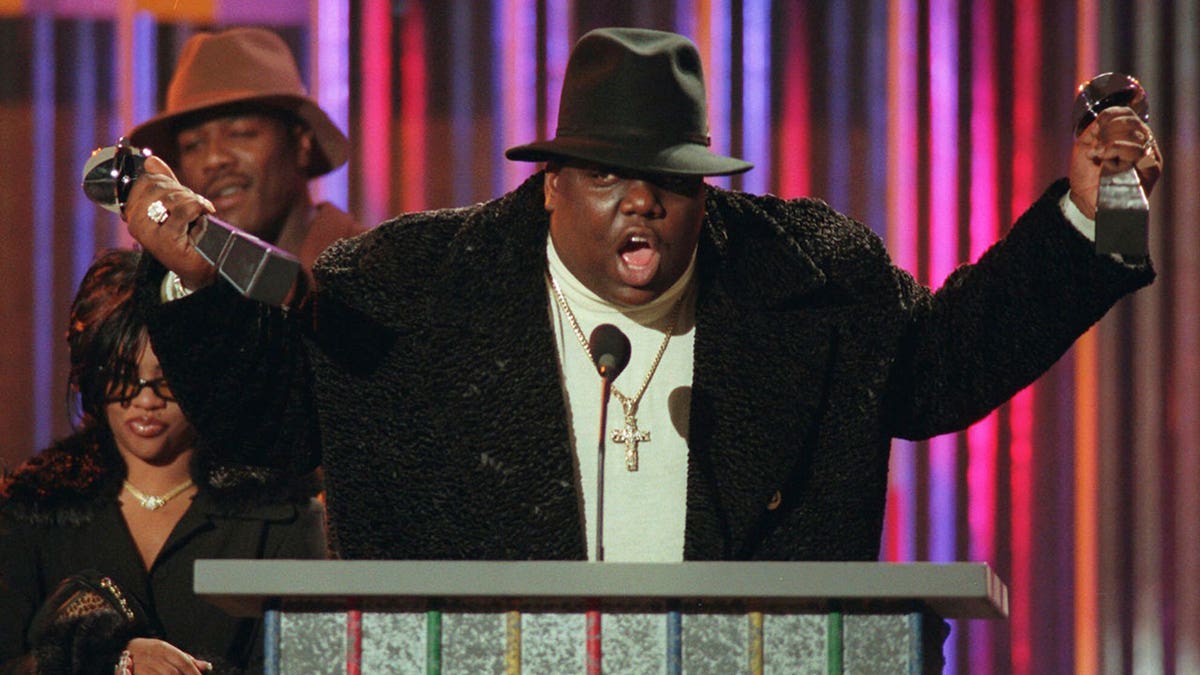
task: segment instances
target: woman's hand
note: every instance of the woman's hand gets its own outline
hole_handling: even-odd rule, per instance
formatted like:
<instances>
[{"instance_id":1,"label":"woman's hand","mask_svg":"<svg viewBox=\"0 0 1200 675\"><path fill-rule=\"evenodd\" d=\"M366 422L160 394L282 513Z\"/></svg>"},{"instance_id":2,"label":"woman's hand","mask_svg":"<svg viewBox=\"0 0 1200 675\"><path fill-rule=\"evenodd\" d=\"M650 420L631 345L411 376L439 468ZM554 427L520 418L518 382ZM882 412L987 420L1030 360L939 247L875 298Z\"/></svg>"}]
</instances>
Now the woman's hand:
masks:
<instances>
[{"instance_id":1,"label":"woman's hand","mask_svg":"<svg viewBox=\"0 0 1200 675\"><path fill-rule=\"evenodd\" d=\"M201 675L212 670L212 664L206 661L197 659L168 643L157 639L135 638L128 643L126 650L129 654L130 665L125 672L134 675Z\"/></svg>"}]
</instances>

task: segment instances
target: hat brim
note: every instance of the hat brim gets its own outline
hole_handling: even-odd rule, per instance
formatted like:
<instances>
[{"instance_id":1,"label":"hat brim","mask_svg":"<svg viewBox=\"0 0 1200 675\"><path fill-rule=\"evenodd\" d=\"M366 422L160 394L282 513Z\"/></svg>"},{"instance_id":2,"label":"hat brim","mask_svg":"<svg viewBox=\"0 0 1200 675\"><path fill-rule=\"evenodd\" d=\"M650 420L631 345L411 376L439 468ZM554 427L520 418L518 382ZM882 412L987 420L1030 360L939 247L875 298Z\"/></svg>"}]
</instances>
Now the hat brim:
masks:
<instances>
[{"instance_id":1,"label":"hat brim","mask_svg":"<svg viewBox=\"0 0 1200 675\"><path fill-rule=\"evenodd\" d=\"M666 175L703 176L718 176L740 174L754 167L752 163L711 153L706 146L695 143L686 143L657 148L649 146L631 147L625 142L620 143L598 139L559 137L554 139L516 146L506 150L505 155L509 160L541 162L560 158L585 160L612 167Z\"/></svg>"},{"instance_id":2,"label":"hat brim","mask_svg":"<svg viewBox=\"0 0 1200 675\"><path fill-rule=\"evenodd\" d=\"M214 110L233 105L260 105L293 113L306 123L313 132L315 154L308 168L308 176L313 177L321 176L344 164L348 160L349 142L345 135L316 103L310 99L290 93L249 95L233 92L229 96L207 99L203 105L196 105L159 114L135 127L127 136L130 143L138 148L147 148L172 166L178 166L178 146L175 136L177 132L176 123L183 117L203 114L207 110Z\"/></svg>"}]
</instances>

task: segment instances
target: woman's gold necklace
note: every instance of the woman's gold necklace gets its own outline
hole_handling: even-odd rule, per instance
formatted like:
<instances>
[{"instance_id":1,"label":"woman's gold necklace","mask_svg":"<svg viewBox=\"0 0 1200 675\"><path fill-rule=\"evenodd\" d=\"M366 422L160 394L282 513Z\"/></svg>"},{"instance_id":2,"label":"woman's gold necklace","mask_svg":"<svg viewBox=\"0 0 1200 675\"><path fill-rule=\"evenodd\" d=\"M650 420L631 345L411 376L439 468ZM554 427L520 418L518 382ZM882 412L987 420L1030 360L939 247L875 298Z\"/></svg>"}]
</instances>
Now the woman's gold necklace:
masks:
<instances>
[{"instance_id":1,"label":"woman's gold necklace","mask_svg":"<svg viewBox=\"0 0 1200 675\"><path fill-rule=\"evenodd\" d=\"M137 500L142 508L152 511L158 510L165 506L168 502L189 488L194 484L191 478L178 485L161 495L150 495L143 492L134 486L127 480L124 481L124 486Z\"/></svg>"}]
</instances>

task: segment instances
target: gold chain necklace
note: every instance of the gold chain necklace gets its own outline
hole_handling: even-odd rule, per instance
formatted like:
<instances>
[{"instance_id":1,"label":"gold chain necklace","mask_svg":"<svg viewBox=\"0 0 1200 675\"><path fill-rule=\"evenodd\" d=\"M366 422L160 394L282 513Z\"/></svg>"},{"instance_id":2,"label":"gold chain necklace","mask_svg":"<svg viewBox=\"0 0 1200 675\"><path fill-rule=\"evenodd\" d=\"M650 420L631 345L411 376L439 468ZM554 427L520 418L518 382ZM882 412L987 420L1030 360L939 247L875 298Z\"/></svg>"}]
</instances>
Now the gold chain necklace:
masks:
<instances>
[{"instance_id":1,"label":"gold chain necklace","mask_svg":"<svg viewBox=\"0 0 1200 675\"><path fill-rule=\"evenodd\" d=\"M161 496L149 495L141 491L134 486L127 480L124 481L124 486L138 501L141 507L148 510L153 511L160 509L164 506L171 500L193 485L193 480L189 479L184 482L172 488L167 492Z\"/></svg>"},{"instance_id":2,"label":"gold chain necklace","mask_svg":"<svg viewBox=\"0 0 1200 675\"><path fill-rule=\"evenodd\" d=\"M676 302L666 334L640 387L633 397L628 397L613 386L611 392L621 404L624 415L624 427L612 429L611 438L614 442L624 444L627 471L638 472L638 443L650 441L650 431L638 428L636 417L637 407L649 384L667 348L680 315L686 292ZM557 302L579 342L590 359L594 362L594 356L580 326L554 277L547 271L547 278L553 290Z\"/></svg>"}]
</instances>

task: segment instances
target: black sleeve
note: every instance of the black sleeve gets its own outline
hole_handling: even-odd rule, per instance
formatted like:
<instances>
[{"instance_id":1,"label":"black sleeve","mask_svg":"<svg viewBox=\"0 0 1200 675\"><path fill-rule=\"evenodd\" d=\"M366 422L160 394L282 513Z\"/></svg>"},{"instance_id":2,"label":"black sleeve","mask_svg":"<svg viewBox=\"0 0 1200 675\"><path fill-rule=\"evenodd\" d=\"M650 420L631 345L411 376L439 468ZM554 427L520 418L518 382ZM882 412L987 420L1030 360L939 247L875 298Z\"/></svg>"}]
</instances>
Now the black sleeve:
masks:
<instances>
[{"instance_id":1,"label":"black sleeve","mask_svg":"<svg viewBox=\"0 0 1200 675\"><path fill-rule=\"evenodd\" d=\"M139 289L146 312L151 342L184 412L197 431L206 452L216 453L221 461L273 467L303 473L312 470L320 461L319 433L313 397L312 376L306 352L306 320L310 315L306 309L283 309L244 299L221 280L187 297L167 303L157 301L162 274L146 273Z\"/></svg>"},{"instance_id":2,"label":"black sleeve","mask_svg":"<svg viewBox=\"0 0 1200 675\"><path fill-rule=\"evenodd\" d=\"M1154 273L1148 261L1131 265L1095 252L1094 245L1066 219L1057 203L1067 188L1065 179L1052 186L1014 225L1006 236L984 253L976 263L959 267L935 294L919 286L903 271L895 270L909 307L909 318L886 398L891 435L915 440L964 428L989 413L1033 381L1058 360L1080 335L1101 318L1121 297L1153 281Z\"/></svg>"}]
</instances>

